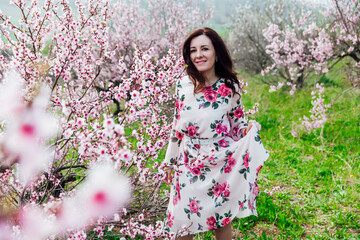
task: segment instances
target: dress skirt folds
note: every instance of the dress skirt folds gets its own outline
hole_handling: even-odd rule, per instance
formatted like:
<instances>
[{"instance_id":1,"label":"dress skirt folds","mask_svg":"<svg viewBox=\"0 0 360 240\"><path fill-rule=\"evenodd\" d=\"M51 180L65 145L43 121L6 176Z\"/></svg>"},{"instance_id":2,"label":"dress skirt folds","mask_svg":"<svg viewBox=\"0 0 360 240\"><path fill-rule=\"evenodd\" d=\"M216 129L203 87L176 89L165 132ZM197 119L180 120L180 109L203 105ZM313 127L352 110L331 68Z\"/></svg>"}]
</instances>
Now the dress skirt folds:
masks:
<instances>
[{"instance_id":1,"label":"dress skirt folds","mask_svg":"<svg viewBox=\"0 0 360 240\"><path fill-rule=\"evenodd\" d=\"M241 104L241 93L232 93L231 89L224 84L226 80L221 78L210 87L205 88L201 93L193 94L194 86L187 76L176 83L176 97L174 122L170 140L164 162L175 170L167 213L167 221L166 230L179 236L217 229L230 223L235 217L242 218L251 215L257 215L255 200L258 194L257 176L268 155L262 144L259 134L255 126L243 137L241 133L243 128L246 128L247 124Z\"/></svg>"}]
</instances>

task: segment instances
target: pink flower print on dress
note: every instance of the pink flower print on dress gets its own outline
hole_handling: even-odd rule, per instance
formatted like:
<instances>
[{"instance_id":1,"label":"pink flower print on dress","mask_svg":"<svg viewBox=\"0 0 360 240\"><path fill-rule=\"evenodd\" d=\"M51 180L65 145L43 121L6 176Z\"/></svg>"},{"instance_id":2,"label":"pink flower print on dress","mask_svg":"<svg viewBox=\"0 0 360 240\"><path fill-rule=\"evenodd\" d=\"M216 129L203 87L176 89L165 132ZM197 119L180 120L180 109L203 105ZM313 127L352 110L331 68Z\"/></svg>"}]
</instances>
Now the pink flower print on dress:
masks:
<instances>
[{"instance_id":1,"label":"pink flower print on dress","mask_svg":"<svg viewBox=\"0 0 360 240\"><path fill-rule=\"evenodd\" d=\"M248 205L250 210L253 211L253 203L250 201L248 201Z\"/></svg>"},{"instance_id":2,"label":"pink flower print on dress","mask_svg":"<svg viewBox=\"0 0 360 240\"><path fill-rule=\"evenodd\" d=\"M168 224L170 228L173 226L174 215L173 217L170 211L169 213L168 216Z\"/></svg>"},{"instance_id":3,"label":"pink flower print on dress","mask_svg":"<svg viewBox=\"0 0 360 240\"><path fill-rule=\"evenodd\" d=\"M207 218L207 222L206 222L209 227L208 230L212 230L216 229L216 220L214 216L210 216L212 217Z\"/></svg>"},{"instance_id":4,"label":"pink flower print on dress","mask_svg":"<svg viewBox=\"0 0 360 240\"><path fill-rule=\"evenodd\" d=\"M234 127L232 131L232 135L237 136L239 128L238 127Z\"/></svg>"},{"instance_id":5,"label":"pink flower print on dress","mask_svg":"<svg viewBox=\"0 0 360 240\"><path fill-rule=\"evenodd\" d=\"M175 99L175 108L178 109L179 109L179 100L177 99Z\"/></svg>"},{"instance_id":6,"label":"pink flower print on dress","mask_svg":"<svg viewBox=\"0 0 360 240\"><path fill-rule=\"evenodd\" d=\"M204 95L207 101L211 102L215 102L217 99L217 92L210 88L206 88L205 93L204 91Z\"/></svg>"},{"instance_id":7,"label":"pink flower print on dress","mask_svg":"<svg viewBox=\"0 0 360 240\"><path fill-rule=\"evenodd\" d=\"M227 188L225 191L224 189L223 196L227 198L228 197L230 196L230 192Z\"/></svg>"},{"instance_id":8,"label":"pink flower print on dress","mask_svg":"<svg viewBox=\"0 0 360 240\"><path fill-rule=\"evenodd\" d=\"M222 123L218 123L216 127L216 132L217 134L221 134L223 131L223 127Z\"/></svg>"},{"instance_id":9,"label":"pink flower print on dress","mask_svg":"<svg viewBox=\"0 0 360 240\"><path fill-rule=\"evenodd\" d=\"M173 199L173 204L174 206L178 204L177 203L181 200L180 189L180 185L178 181L175 187L176 193L174 198Z\"/></svg>"},{"instance_id":10,"label":"pink flower print on dress","mask_svg":"<svg viewBox=\"0 0 360 240\"><path fill-rule=\"evenodd\" d=\"M256 171L256 175L258 175L258 174L261 169L263 165L261 165L257 167Z\"/></svg>"},{"instance_id":11,"label":"pink flower print on dress","mask_svg":"<svg viewBox=\"0 0 360 240\"><path fill-rule=\"evenodd\" d=\"M235 166L236 162L237 162L235 158L232 157L232 153L229 157L227 164L232 167Z\"/></svg>"},{"instance_id":12,"label":"pink flower print on dress","mask_svg":"<svg viewBox=\"0 0 360 240\"><path fill-rule=\"evenodd\" d=\"M190 137L191 137L196 135L197 131L196 127L194 126L190 126L187 128L188 134Z\"/></svg>"},{"instance_id":13,"label":"pink flower print on dress","mask_svg":"<svg viewBox=\"0 0 360 240\"><path fill-rule=\"evenodd\" d=\"M222 223L224 227L225 226L227 225L231 222L231 218L228 217L224 219Z\"/></svg>"},{"instance_id":14,"label":"pink flower print on dress","mask_svg":"<svg viewBox=\"0 0 360 240\"><path fill-rule=\"evenodd\" d=\"M243 161L244 161L245 168L248 169L249 169L249 153L247 153L244 157Z\"/></svg>"},{"instance_id":15,"label":"pink flower print on dress","mask_svg":"<svg viewBox=\"0 0 360 240\"><path fill-rule=\"evenodd\" d=\"M187 155L185 151L184 153L184 162L185 166L188 166L189 160L188 156Z\"/></svg>"},{"instance_id":16,"label":"pink flower print on dress","mask_svg":"<svg viewBox=\"0 0 360 240\"><path fill-rule=\"evenodd\" d=\"M234 114L236 118L242 118L244 114L243 113L243 109L241 108L239 108L235 110Z\"/></svg>"},{"instance_id":17,"label":"pink flower print on dress","mask_svg":"<svg viewBox=\"0 0 360 240\"><path fill-rule=\"evenodd\" d=\"M218 142L221 147L226 147L230 144L224 139L223 139Z\"/></svg>"},{"instance_id":18,"label":"pink flower print on dress","mask_svg":"<svg viewBox=\"0 0 360 240\"><path fill-rule=\"evenodd\" d=\"M199 211L199 204L194 200L193 200L189 203L190 211L192 211L194 213L198 213Z\"/></svg>"},{"instance_id":19,"label":"pink flower print on dress","mask_svg":"<svg viewBox=\"0 0 360 240\"><path fill-rule=\"evenodd\" d=\"M180 200L181 200L180 189L180 185L178 181L176 185L177 198Z\"/></svg>"},{"instance_id":20,"label":"pink flower print on dress","mask_svg":"<svg viewBox=\"0 0 360 240\"><path fill-rule=\"evenodd\" d=\"M175 106L177 110L178 108L178 111L182 111L184 106L184 103L180 101L177 99L175 101Z\"/></svg>"},{"instance_id":21,"label":"pink flower print on dress","mask_svg":"<svg viewBox=\"0 0 360 240\"><path fill-rule=\"evenodd\" d=\"M227 125L222 125L222 131L224 134L228 134L228 129Z\"/></svg>"},{"instance_id":22,"label":"pink flower print on dress","mask_svg":"<svg viewBox=\"0 0 360 240\"><path fill-rule=\"evenodd\" d=\"M225 174L226 173L230 173L232 171L232 167L229 165L227 165L224 169Z\"/></svg>"},{"instance_id":23,"label":"pink flower print on dress","mask_svg":"<svg viewBox=\"0 0 360 240\"><path fill-rule=\"evenodd\" d=\"M259 188L257 183L256 181L253 188L253 192L254 200L255 200L259 193Z\"/></svg>"},{"instance_id":24,"label":"pink flower print on dress","mask_svg":"<svg viewBox=\"0 0 360 240\"><path fill-rule=\"evenodd\" d=\"M192 174L197 176L202 174L201 173L201 172L199 168L198 167L196 168L190 168L190 170Z\"/></svg>"},{"instance_id":25,"label":"pink flower print on dress","mask_svg":"<svg viewBox=\"0 0 360 240\"><path fill-rule=\"evenodd\" d=\"M177 205L177 204L179 200L177 197L174 197L173 200L173 206Z\"/></svg>"},{"instance_id":26,"label":"pink flower print on dress","mask_svg":"<svg viewBox=\"0 0 360 240\"><path fill-rule=\"evenodd\" d=\"M218 197L220 196L223 191L223 188L221 184L217 184L219 185L215 186L214 191L215 196Z\"/></svg>"},{"instance_id":27,"label":"pink flower print on dress","mask_svg":"<svg viewBox=\"0 0 360 240\"><path fill-rule=\"evenodd\" d=\"M182 111L184 107L184 103L183 102L179 102L179 111Z\"/></svg>"},{"instance_id":28,"label":"pink flower print on dress","mask_svg":"<svg viewBox=\"0 0 360 240\"><path fill-rule=\"evenodd\" d=\"M220 86L218 90L218 93L223 97L225 97L231 94L232 90L231 92L231 89L224 84Z\"/></svg>"},{"instance_id":29,"label":"pink flower print on dress","mask_svg":"<svg viewBox=\"0 0 360 240\"><path fill-rule=\"evenodd\" d=\"M239 206L239 210L241 210L244 206L244 202L241 202Z\"/></svg>"},{"instance_id":30,"label":"pink flower print on dress","mask_svg":"<svg viewBox=\"0 0 360 240\"><path fill-rule=\"evenodd\" d=\"M176 138L179 138L177 139L182 140L184 136L184 134L180 132L176 131Z\"/></svg>"}]
</instances>

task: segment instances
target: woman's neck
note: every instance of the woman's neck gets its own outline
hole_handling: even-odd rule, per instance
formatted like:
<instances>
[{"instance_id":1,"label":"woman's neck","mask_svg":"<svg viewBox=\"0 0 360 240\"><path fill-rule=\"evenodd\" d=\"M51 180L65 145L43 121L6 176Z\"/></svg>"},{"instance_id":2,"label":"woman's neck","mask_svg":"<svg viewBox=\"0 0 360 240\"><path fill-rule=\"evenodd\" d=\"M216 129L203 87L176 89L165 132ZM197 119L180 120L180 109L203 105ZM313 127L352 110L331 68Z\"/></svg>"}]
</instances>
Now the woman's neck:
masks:
<instances>
[{"instance_id":1,"label":"woman's neck","mask_svg":"<svg viewBox=\"0 0 360 240\"><path fill-rule=\"evenodd\" d=\"M213 71L204 72L203 75L205 78L206 79L205 86L211 86L217 81L219 77L215 74L215 70L213 68Z\"/></svg>"}]
</instances>

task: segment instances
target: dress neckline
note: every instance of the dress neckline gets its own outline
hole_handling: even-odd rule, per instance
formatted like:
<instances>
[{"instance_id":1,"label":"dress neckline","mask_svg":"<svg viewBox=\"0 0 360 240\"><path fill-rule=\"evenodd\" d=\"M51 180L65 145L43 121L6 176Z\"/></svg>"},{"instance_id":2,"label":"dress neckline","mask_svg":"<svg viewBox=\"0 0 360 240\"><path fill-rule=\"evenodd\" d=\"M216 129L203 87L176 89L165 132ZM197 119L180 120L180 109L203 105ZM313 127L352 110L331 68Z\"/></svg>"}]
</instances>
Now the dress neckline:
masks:
<instances>
[{"instance_id":1,"label":"dress neckline","mask_svg":"<svg viewBox=\"0 0 360 240\"><path fill-rule=\"evenodd\" d=\"M219 77L217 81L215 81L212 85L204 87L207 88L212 88L217 85L217 83L223 78Z\"/></svg>"}]
</instances>

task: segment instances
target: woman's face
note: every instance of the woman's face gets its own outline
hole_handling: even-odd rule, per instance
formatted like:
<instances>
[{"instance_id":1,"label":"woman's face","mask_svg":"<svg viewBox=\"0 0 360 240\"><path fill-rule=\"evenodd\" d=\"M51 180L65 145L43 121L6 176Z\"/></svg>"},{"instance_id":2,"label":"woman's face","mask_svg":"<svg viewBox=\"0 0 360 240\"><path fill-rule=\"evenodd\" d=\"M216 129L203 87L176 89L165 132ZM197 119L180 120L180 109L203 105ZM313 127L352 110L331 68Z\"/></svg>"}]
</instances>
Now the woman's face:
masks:
<instances>
[{"instance_id":1,"label":"woman's face","mask_svg":"<svg viewBox=\"0 0 360 240\"><path fill-rule=\"evenodd\" d=\"M216 53L213 45L210 39L210 38L205 35L201 35L192 39L190 45L190 58L192 62L199 72L204 73L211 71L215 71Z\"/></svg>"}]
</instances>

